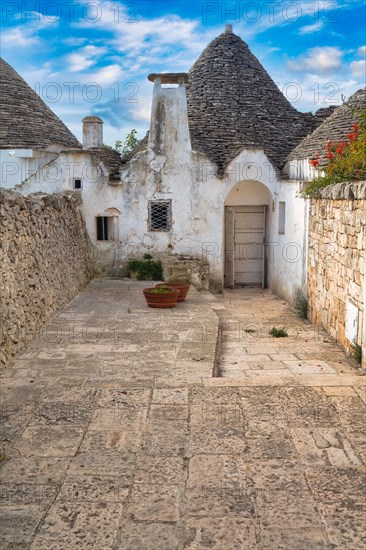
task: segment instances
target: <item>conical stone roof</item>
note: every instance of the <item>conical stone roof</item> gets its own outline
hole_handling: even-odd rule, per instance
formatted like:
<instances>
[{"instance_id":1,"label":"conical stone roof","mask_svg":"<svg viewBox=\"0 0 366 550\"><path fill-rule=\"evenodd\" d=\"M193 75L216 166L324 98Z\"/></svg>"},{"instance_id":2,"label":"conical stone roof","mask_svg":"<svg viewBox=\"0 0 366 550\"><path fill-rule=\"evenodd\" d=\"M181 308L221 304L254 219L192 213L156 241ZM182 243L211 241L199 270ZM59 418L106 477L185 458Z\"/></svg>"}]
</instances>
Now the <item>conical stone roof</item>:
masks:
<instances>
[{"instance_id":1,"label":"conical stone roof","mask_svg":"<svg viewBox=\"0 0 366 550\"><path fill-rule=\"evenodd\" d=\"M326 146L329 141L337 143L341 141L347 140L347 134L352 131L353 124L359 122L361 113L366 113L366 87L359 90L352 95L347 102L339 107L319 126L294 149L289 156L289 160L302 159L310 159L320 155L319 161L321 166L326 164Z\"/></svg>"},{"instance_id":2,"label":"conical stone roof","mask_svg":"<svg viewBox=\"0 0 366 550\"><path fill-rule=\"evenodd\" d=\"M14 69L0 57L0 149L15 148L30 148L38 149L45 148L53 144L61 145L66 147L81 148L80 144L73 134Z\"/></svg>"},{"instance_id":3,"label":"conical stone roof","mask_svg":"<svg viewBox=\"0 0 366 550\"><path fill-rule=\"evenodd\" d=\"M244 148L260 147L277 168L281 169L288 154L315 127L311 117L298 112L283 95L258 60L251 52L245 42L231 31L230 27L209 44L190 70L187 88L188 114L192 148L205 154L218 165L221 173L229 162Z\"/></svg>"}]
</instances>

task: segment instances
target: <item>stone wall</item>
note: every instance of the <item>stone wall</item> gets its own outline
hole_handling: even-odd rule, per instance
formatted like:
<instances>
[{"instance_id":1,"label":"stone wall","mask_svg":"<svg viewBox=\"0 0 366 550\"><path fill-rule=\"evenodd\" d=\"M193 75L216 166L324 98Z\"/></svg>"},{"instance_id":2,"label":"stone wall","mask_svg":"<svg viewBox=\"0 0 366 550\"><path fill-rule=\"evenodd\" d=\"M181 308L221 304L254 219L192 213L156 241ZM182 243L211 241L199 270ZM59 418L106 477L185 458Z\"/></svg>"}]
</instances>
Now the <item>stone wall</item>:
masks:
<instances>
[{"instance_id":1,"label":"stone wall","mask_svg":"<svg viewBox=\"0 0 366 550\"><path fill-rule=\"evenodd\" d=\"M366 182L349 184L345 183L332 186L323 190L320 197L311 200L309 225L308 262L308 296L310 316L311 321L322 325L343 346L351 352L351 344L346 337L346 315L347 301L358 307L359 313L357 343L361 346L365 346L364 294L365 274L366 220Z\"/></svg>"},{"instance_id":2,"label":"stone wall","mask_svg":"<svg viewBox=\"0 0 366 550\"><path fill-rule=\"evenodd\" d=\"M32 339L52 313L58 310L67 303L86 285L93 275L91 247L79 209L80 199L75 193L55 195L48 195L37 193L26 197L13 191L2 190L0 194L0 267L1 277L0 312L0 359L2 364L6 363Z\"/></svg>"},{"instance_id":3,"label":"stone wall","mask_svg":"<svg viewBox=\"0 0 366 550\"><path fill-rule=\"evenodd\" d=\"M163 265L163 277L165 281L172 281L185 282L193 284L197 290L209 290L209 263L203 259L186 256L161 255L160 257Z\"/></svg>"}]
</instances>

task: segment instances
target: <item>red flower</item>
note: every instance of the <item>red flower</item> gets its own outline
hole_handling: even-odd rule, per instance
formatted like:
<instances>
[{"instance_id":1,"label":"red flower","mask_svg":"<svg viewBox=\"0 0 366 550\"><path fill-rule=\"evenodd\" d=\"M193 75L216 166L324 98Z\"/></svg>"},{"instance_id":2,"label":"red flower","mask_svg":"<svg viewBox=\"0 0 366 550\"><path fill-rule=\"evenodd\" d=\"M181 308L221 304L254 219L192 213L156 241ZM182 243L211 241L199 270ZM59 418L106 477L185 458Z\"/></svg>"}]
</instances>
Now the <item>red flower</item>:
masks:
<instances>
[{"instance_id":1,"label":"red flower","mask_svg":"<svg viewBox=\"0 0 366 550\"><path fill-rule=\"evenodd\" d=\"M356 136L356 134L354 133L349 133L347 136L351 142L352 141L355 140Z\"/></svg>"},{"instance_id":2,"label":"red flower","mask_svg":"<svg viewBox=\"0 0 366 550\"><path fill-rule=\"evenodd\" d=\"M356 122L353 126L353 128L355 131L356 132L357 132L359 128L359 124L357 123Z\"/></svg>"},{"instance_id":3,"label":"red flower","mask_svg":"<svg viewBox=\"0 0 366 550\"><path fill-rule=\"evenodd\" d=\"M331 159L335 158L334 157L334 153L333 153L329 151L326 156L326 158Z\"/></svg>"},{"instance_id":4,"label":"red flower","mask_svg":"<svg viewBox=\"0 0 366 550\"><path fill-rule=\"evenodd\" d=\"M310 159L310 164L315 167L319 164L319 160L317 159L312 159L311 161Z\"/></svg>"},{"instance_id":5,"label":"red flower","mask_svg":"<svg viewBox=\"0 0 366 550\"><path fill-rule=\"evenodd\" d=\"M345 148L347 148L347 142L340 142L336 148L336 152L339 154L343 154Z\"/></svg>"}]
</instances>

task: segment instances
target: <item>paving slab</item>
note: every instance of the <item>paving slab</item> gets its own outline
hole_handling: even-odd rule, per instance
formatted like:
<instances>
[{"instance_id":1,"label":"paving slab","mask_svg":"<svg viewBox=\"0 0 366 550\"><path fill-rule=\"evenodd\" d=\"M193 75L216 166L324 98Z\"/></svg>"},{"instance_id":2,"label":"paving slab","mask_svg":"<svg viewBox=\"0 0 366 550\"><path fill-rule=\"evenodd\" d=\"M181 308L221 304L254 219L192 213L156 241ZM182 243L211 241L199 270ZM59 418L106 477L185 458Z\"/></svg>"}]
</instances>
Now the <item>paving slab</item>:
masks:
<instances>
[{"instance_id":1,"label":"paving slab","mask_svg":"<svg viewBox=\"0 0 366 550\"><path fill-rule=\"evenodd\" d=\"M182 550L186 549L303 550L363 550L365 515L366 413L365 378L356 365L324 331L297 317L287 304L269 292L251 288L233 290L217 296L191 288L186 302L166 311L149 309L143 300L142 289L150 283L102 278L94 281L66 307L54 316L28 348L1 373L1 475L0 492L1 548L12 549ZM271 326L287 326L288 338L273 338L268 334Z\"/></svg>"}]
</instances>

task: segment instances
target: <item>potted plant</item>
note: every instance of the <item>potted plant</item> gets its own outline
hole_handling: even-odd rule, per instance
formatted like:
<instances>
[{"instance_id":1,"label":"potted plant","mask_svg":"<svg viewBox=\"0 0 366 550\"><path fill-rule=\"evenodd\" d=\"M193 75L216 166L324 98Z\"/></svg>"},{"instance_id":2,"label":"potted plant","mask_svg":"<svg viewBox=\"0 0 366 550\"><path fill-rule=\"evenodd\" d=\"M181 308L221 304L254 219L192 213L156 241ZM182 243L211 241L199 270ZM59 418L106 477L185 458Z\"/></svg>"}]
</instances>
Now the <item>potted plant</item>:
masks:
<instances>
[{"instance_id":1,"label":"potted plant","mask_svg":"<svg viewBox=\"0 0 366 550\"><path fill-rule=\"evenodd\" d=\"M180 292L179 290L171 288L165 285L160 285L162 286L151 288L147 288L143 290L144 295L146 300L149 307L156 308L167 308L174 307L178 300Z\"/></svg>"},{"instance_id":2,"label":"potted plant","mask_svg":"<svg viewBox=\"0 0 366 550\"><path fill-rule=\"evenodd\" d=\"M176 289L180 291L179 297L178 298L178 302L182 302L185 301L187 295L190 288L190 284L177 282L163 282L165 283L160 283L154 286L157 288L164 286L166 286L169 288Z\"/></svg>"}]
</instances>

